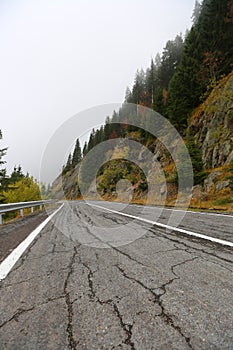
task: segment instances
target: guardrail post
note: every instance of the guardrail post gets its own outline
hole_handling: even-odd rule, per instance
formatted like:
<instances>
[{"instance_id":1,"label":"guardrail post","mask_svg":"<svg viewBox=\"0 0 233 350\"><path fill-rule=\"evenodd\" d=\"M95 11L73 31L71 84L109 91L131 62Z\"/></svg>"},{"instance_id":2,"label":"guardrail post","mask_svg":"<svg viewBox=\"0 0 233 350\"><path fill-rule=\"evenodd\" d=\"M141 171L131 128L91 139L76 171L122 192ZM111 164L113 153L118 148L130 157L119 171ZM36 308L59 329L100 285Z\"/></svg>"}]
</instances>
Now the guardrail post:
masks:
<instances>
[{"instance_id":1,"label":"guardrail post","mask_svg":"<svg viewBox=\"0 0 233 350\"><path fill-rule=\"evenodd\" d=\"M20 216L23 217L24 217L24 209L20 209Z\"/></svg>"},{"instance_id":2,"label":"guardrail post","mask_svg":"<svg viewBox=\"0 0 233 350\"><path fill-rule=\"evenodd\" d=\"M40 210L42 210L42 205L40 205Z\"/></svg>"},{"instance_id":3,"label":"guardrail post","mask_svg":"<svg viewBox=\"0 0 233 350\"><path fill-rule=\"evenodd\" d=\"M34 211L34 207L31 207L31 213L35 212Z\"/></svg>"},{"instance_id":4,"label":"guardrail post","mask_svg":"<svg viewBox=\"0 0 233 350\"><path fill-rule=\"evenodd\" d=\"M2 225L2 214L0 214L0 225Z\"/></svg>"}]
</instances>

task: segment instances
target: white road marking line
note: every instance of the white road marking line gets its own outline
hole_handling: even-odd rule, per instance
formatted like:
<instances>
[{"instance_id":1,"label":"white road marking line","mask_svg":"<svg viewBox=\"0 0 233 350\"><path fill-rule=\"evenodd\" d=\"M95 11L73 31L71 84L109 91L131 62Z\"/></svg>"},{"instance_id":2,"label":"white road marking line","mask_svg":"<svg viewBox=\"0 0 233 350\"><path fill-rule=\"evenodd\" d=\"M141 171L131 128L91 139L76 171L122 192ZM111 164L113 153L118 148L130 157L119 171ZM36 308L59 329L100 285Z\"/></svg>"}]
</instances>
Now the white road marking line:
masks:
<instances>
[{"instance_id":1,"label":"white road marking line","mask_svg":"<svg viewBox=\"0 0 233 350\"><path fill-rule=\"evenodd\" d=\"M132 215L120 212L97 205L88 203L89 204L92 206L99 208L124 216L135 219L141 221L164 228L177 232L183 233L185 234L199 238L223 245L233 247L233 242L228 242L230 241L223 240L209 236L190 231L179 228L173 227L150 220L139 217Z\"/></svg>"},{"instance_id":2,"label":"white road marking line","mask_svg":"<svg viewBox=\"0 0 233 350\"><path fill-rule=\"evenodd\" d=\"M228 213L224 214L218 213L213 213L201 211L181 210L183 209L170 208L155 206L148 206L133 204L129 204L129 206L141 208L152 209L157 209L171 211L185 212L187 214L198 214L203 215L218 216L228 218L233 218L233 215L229 215ZM117 203L122 204L126 204L122 202L116 202L117 205ZM86 202L90 203L91 201L89 200ZM85 200L84 203L85 205Z\"/></svg>"},{"instance_id":3,"label":"white road marking line","mask_svg":"<svg viewBox=\"0 0 233 350\"><path fill-rule=\"evenodd\" d=\"M141 208L156 209L171 211L185 212L187 214L199 214L203 215L218 216L228 218L233 218L233 215L225 214L215 213L205 212L197 211L185 210L173 208L160 207L156 206L146 206L142 205L130 204L130 206L135 207Z\"/></svg>"},{"instance_id":4,"label":"white road marking line","mask_svg":"<svg viewBox=\"0 0 233 350\"><path fill-rule=\"evenodd\" d=\"M59 208L44 221L33 231L29 234L29 236L16 247L5 259L0 265L0 281L5 278L22 255L35 238L48 223L60 210L64 205L64 202Z\"/></svg>"},{"instance_id":5,"label":"white road marking line","mask_svg":"<svg viewBox=\"0 0 233 350\"><path fill-rule=\"evenodd\" d=\"M179 209L167 208L163 208L164 210L168 210L172 211L173 210L181 212L184 212L188 214L190 213L195 214L207 215L214 216L219 216L227 218L233 218L233 216L231 215L225 214L215 213L203 212L193 211L187 210L187 211Z\"/></svg>"}]
</instances>

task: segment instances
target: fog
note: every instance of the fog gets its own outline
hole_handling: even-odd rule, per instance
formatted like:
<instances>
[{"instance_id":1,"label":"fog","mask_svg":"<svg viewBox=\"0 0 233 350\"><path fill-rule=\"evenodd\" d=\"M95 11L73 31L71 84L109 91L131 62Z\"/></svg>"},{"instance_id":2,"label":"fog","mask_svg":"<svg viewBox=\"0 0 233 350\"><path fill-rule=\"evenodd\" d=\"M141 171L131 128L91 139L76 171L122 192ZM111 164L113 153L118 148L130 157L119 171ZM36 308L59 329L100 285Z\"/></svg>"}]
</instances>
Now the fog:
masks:
<instances>
[{"instance_id":1,"label":"fog","mask_svg":"<svg viewBox=\"0 0 233 350\"><path fill-rule=\"evenodd\" d=\"M40 171L40 162L47 144L59 127L70 118L81 111L99 105L123 102L126 86L132 86L136 70L142 68L146 69L157 52L161 52L167 41L171 39L191 26L191 17L195 0L164 1L148 0L142 2L138 0L99 1L65 0L0 0L0 43L1 47L0 64L0 126L3 136L0 147L9 146L6 159L8 172L16 165L21 164L24 172L28 172L38 179ZM62 164L59 168L51 169L42 181L50 182L57 176ZM80 118L81 131L84 121ZM81 135L77 127L77 137Z\"/></svg>"}]
</instances>

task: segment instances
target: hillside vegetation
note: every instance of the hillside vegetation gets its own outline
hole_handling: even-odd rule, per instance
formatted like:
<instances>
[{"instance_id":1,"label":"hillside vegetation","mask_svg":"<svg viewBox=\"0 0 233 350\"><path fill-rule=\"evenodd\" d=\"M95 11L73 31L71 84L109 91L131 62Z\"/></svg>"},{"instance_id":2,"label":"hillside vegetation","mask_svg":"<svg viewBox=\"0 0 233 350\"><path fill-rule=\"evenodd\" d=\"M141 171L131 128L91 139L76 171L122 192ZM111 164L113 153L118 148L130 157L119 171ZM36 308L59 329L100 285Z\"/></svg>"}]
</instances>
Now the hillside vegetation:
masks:
<instances>
[{"instance_id":1,"label":"hillside vegetation","mask_svg":"<svg viewBox=\"0 0 233 350\"><path fill-rule=\"evenodd\" d=\"M144 204L148 189L148 184L154 181L158 174L158 160L166 179L166 192L161 181L159 190L151 201L155 204L165 200L166 204L173 205L177 197L178 185L177 167L168 150L158 138L154 136L164 125L158 125L146 116L144 107L149 108L161 114L175 127L182 136L189 152L194 172L194 181L192 207L198 207L231 210L232 206L233 150L233 6L233 0L204 0L201 5L197 1L193 13L193 25L187 36L177 35L175 39L168 41L161 55L157 54L146 71L141 70L137 71L132 89L127 88L124 102L120 110L115 112L111 118L107 118L105 124L97 130L93 130L82 151L78 139L73 153L69 157L61 175L53 184L53 195L59 197L76 198L80 197L80 187L87 193L91 194L96 185L99 195L110 200L116 198L117 185L121 179L127 180L131 185L133 200ZM147 176L140 169L139 164L145 166L142 160L146 155L133 153L125 146L123 154L121 141L113 147L103 150L100 156L101 160L104 164L99 168L97 176L82 169L82 159L88 159L89 164L95 164L97 160L91 156L91 150L105 141L115 139L125 139L138 141L149 150L153 155L146 168ZM177 148L177 137L170 141L171 150ZM131 103L138 106L134 114ZM131 162L126 158L133 156L136 162ZM185 174L186 164L180 164Z\"/></svg>"}]
</instances>

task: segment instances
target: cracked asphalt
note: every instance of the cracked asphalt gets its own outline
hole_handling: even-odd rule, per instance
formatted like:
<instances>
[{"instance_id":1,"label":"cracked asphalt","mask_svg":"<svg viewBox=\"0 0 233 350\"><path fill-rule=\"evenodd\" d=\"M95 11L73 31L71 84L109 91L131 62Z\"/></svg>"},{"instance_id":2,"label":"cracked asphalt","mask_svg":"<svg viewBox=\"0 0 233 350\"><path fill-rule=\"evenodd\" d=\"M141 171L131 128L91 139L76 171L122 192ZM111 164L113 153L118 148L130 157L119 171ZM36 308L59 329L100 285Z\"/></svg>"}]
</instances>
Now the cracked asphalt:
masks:
<instances>
[{"instance_id":1,"label":"cracked asphalt","mask_svg":"<svg viewBox=\"0 0 233 350\"><path fill-rule=\"evenodd\" d=\"M115 214L89 206L83 202L67 202L54 219L44 228L1 284L0 315L0 349L35 349L143 349L180 349L233 349L233 283L232 279L233 263L232 248L172 232ZM181 223L186 227L191 224L197 232L202 232L226 239L232 230L233 219L213 216L208 224L201 226L200 220L205 220L189 213ZM124 211L134 215L140 209L129 205ZM115 208L120 208L115 204L110 205ZM163 217L169 218L164 212Z\"/></svg>"}]
</instances>

